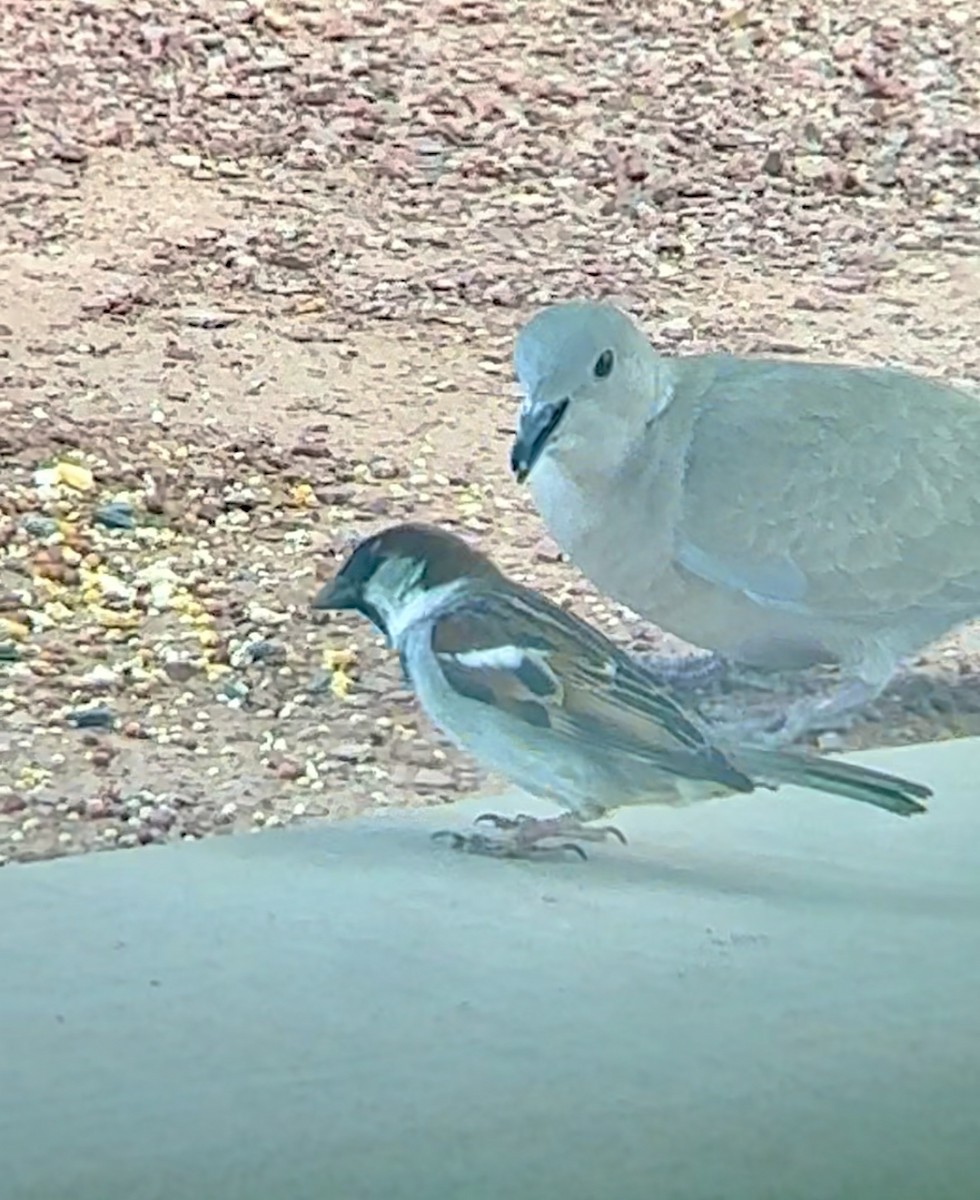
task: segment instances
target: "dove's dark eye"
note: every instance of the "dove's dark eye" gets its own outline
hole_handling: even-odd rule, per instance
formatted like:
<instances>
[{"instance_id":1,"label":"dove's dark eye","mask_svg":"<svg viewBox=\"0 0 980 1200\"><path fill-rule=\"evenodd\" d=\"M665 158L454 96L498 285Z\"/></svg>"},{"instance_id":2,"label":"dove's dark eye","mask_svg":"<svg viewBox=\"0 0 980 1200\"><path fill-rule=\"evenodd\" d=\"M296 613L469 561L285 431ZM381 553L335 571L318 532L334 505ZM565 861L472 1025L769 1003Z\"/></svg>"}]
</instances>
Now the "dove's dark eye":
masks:
<instances>
[{"instance_id":1,"label":"dove's dark eye","mask_svg":"<svg viewBox=\"0 0 980 1200\"><path fill-rule=\"evenodd\" d=\"M596 361L594 368L594 374L596 378L601 379L608 377L612 371L614 360L613 350L607 349L602 352Z\"/></svg>"}]
</instances>

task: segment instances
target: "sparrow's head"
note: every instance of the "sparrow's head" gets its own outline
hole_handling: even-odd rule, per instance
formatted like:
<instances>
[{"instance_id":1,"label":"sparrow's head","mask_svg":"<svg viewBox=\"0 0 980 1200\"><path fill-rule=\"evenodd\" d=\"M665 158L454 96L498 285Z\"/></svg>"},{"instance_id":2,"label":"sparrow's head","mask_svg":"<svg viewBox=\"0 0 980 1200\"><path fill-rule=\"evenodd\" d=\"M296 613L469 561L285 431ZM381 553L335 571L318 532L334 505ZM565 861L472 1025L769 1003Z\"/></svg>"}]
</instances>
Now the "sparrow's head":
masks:
<instances>
[{"instance_id":1,"label":"sparrow's head","mask_svg":"<svg viewBox=\"0 0 980 1200\"><path fill-rule=\"evenodd\" d=\"M315 610L357 610L394 644L404 628L439 604L454 587L473 580L497 580L503 577L489 559L458 536L446 530L422 524L404 524L390 527L356 545L335 577L321 588L311 604Z\"/></svg>"},{"instance_id":2,"label":"sparrow's head","mask_svg":"<svg viewBox=\"0 0 980 1200\"><path fill-rule=\"evenodd\" d=\"M649 408L656 357L644 334L627 315L611 305L587 302L569 302L543 308L519 331L512 362L523 396L517 429L511 451L511 469L521 483L544 456L554 456L573 470L578 465L585 469L603 470L605 460L619 462L638 426L632 410Z\"/></svg>"}]
</instances>

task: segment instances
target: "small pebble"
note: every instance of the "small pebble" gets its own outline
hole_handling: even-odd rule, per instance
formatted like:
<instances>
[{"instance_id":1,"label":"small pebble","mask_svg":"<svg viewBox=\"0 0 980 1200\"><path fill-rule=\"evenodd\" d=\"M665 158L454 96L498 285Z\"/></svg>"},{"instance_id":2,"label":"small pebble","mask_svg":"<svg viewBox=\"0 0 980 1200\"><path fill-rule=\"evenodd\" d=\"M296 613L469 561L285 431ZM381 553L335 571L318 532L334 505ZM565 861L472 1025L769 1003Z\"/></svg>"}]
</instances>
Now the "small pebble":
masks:
<instances>
[{"instance_id":1,"label":"small pebble","mask_svg":"<svg viewBox=\"0 0 980 1200\"><path fill-rule=\"evenodd\" d=\"M39 539L46 539L58 532L58 522L52 518L40 514L30 513L21 518L21 526L28 534Z\"/></svg>"},{"instance_id":2,"label":"small pebble","mask_svg":"<svg viewBox=\"0 0 980 1200\"><path fill-rule=\"evenodd\" d=\"M112 710L104 706L97 706L89 708L75 710L67 715L67 721L77 728L82 729L100 728L107 729L112 727L115 723L116 718Z\"/></svg>"},{"instance_id":3,"label":"small pebble","mask_svg":"<svg viewBox=\"0 0 980 1200\"><path fill-rule=\"evenodd\" d=\"M135 519L132 507L128 503L119 501L106 504L96 509L93 515L94 523L112 529L132 529L135 525Z\"/></svg>"},{"instance_id":4,"label":"small pebble","mask_svg":"<svg viewBox=\"0 0 980 1200\"><path fill-rule=\"evenodd\" d=\"M24 810L27 806L27 801L21 794L5 788L0 790L0 814L13 814Z\"/></svg>"}]
</instances>

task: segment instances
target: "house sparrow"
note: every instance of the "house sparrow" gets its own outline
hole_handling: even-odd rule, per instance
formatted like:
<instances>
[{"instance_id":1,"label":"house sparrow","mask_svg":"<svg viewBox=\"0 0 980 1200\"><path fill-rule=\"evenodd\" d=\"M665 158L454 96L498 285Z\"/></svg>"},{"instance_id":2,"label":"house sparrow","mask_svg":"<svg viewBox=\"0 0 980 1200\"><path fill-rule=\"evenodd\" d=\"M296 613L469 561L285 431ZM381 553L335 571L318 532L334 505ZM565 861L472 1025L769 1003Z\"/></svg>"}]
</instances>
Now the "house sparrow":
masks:
<instances>
[{"instance_id":1,"label":"house sparrow","mask_svg":"<svg viewBox=\"0 0 980 1200\"><path fill-rule=\"evenodd\" d=\"M840 663L842 682L830 695L794 707L777 736L788 741L809 729L830 728L883 690L900 660L980 611L980 398L933 380L897 370L711 355L660 357L631 318L608 304L573 302L544 308L521 329L514 348L514 368L524 396L510 458L514 473L529 484L535 504L558 545L599 589L663 629L735 662L781 671L826 662Z\"/></svg>"},{"instance_id":2,"label":"house sparrow","mask_svg":"<svg viewBox=\"0 0 980 1200\"><path fill-rule=\"evenodd\" d=\"M582 853L577 841L621 835L614 828L586 826L622 805L657 803L673 805L788 783L801 784L861 800L904 816L923 811L929 788L851 764L748 747L721 749L697 717L687 713L659 686L656 677L591 626L528 589L508 580L487 558L451 532L422 525L394 526L357 544L334 579L323 586L312 603L315 610L359 610L399 653L404 672L429 717L454 743L531 794L555 801L567 811L554 818L485 816L503 835L446 833L458 847L478 852L515 856L537 853L554 841Z\"/></svg>"}]
</instances>

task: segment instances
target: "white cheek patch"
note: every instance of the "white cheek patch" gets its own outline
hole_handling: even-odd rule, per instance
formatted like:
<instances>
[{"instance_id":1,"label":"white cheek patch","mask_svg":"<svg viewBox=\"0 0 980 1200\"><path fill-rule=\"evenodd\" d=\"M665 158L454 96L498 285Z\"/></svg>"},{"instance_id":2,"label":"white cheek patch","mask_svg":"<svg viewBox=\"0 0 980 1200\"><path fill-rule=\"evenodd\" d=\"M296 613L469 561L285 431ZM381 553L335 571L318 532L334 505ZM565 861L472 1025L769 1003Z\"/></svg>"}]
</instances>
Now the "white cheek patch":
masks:
<instances>
[{"instance_id":1,"label":"white cheek patch","mask_svg":"<svg viewBox=\"0 0 980 1200\"><path fill-rule=\"evenodd\" d=\"M416 585L418 578L424 569L424 564L410 564L408 578L398 576L397 571L384 582L372 582L365 590L365 597L381 613L387 627L389 641L392 646L399 645L404 635L414 624L429 619L444 607L454 594L464 585L464 580L434 588L424 588Z\"/></svg>"}]
</instances>

